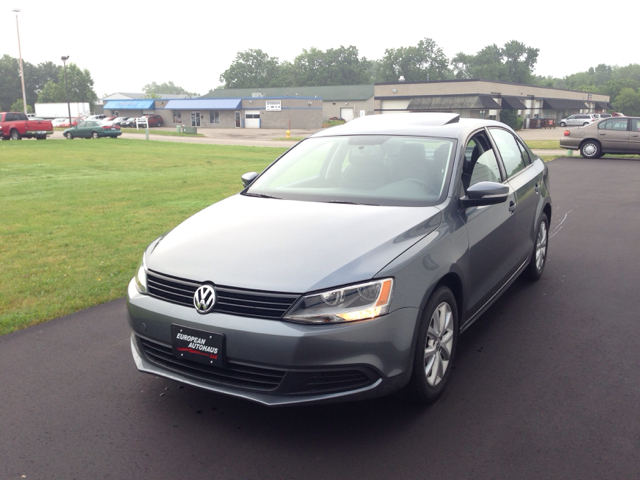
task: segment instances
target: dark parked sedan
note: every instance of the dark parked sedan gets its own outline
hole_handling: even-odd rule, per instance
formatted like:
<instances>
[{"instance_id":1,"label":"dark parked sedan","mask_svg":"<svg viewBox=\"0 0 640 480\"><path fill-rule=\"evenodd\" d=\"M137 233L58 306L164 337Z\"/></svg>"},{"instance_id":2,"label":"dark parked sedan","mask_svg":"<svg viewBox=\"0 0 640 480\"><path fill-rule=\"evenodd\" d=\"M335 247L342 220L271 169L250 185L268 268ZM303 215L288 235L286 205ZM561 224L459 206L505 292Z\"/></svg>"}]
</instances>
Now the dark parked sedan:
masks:
<instances>
[{"instance_id":1,"label":"dark parked sedan","mask_svg":"<svg viewBox=\"0 0 640 480\"><path fill-rule=\"evenodd\" d=\"M92 138L107 137L116 138L122 134L122 132L120 128L114 125L104 125L99 121L84 121L71 128L64 130L63 134L67 139L80 138Z\"/></svg>"},{"instance_id":2,"label":"dark parked sedan","mask_svg":"<svg viewBox=\"0 0 640 480\"><path fill-rule=\"evenodd\" d=\"M290 149L261 173L244 174L242 191L199 212L150 244L128 289L127 301L133 357L138 370L218 392L270 405L278 405L351 400L379 396L402 389L409 398L425 403L439 398L451 373L458 337L523 273L537 281L545 268L551 207L547 167L508 126L494 121L462 118L449 112L367 116L315 134Z\"/></svg>"},{"instance_id":3,"label":"dark parked sedan","mask_svg":"<svg viewBox=\"0 0 640 480\"><path fill-rule=\"evenodd\" d=\"M583 158L598 158L605 154L640 154L640 117L611 117L583 127L564 132L564 136L560 141L560 147L573 150L579 150Z\"/></svg>"}]
</instances>

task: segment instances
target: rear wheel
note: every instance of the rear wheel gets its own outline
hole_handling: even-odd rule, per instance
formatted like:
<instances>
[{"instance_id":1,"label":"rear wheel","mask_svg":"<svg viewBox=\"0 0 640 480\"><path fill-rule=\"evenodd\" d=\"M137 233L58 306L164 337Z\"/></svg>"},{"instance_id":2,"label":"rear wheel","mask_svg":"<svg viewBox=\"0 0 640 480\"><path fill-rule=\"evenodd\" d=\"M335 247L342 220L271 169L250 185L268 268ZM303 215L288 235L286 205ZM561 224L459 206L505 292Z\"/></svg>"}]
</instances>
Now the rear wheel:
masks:
<instances>
[{"instance_id":1,"label":"rear wheel","mask_svg":"<svg viewBox=\"0 0 640 480\"><path fill-rule=\"evenodd\" d=\"M10 139L13 140L21 140L21 136L19 132L17 130L13 129L10 133Z\"/></svg>"},{"instance_id":2,"label":"rear wheel","mask_svg":"<svg viewBox=\"0 0 640 480\"><path fill-rule=\"evenodd\" d=\"M585 126L589 125L589 122L585 122L584 124L583 122L583 126Z\"/></svg>"},{"instance_id":3,"label":"rear wheel","mask_svg":"<svg viewBox=\"0 0 640 480\"><path fill-rule=\"evenodd\" d=\"M441 286L431 296L424 311L419 330L414 356L412 377L404 392L412 399L421 403L430 403L436 400L442 393L449 378L457 344L458 326L458 315L455 297L449 288Z\"/></svg>"},{"instance_id":4,"label":"rear wheel","mask_svg":"<svg viewBox=\"0 0 640 480\"><path fill-rule=\"evenodd\" d=\"M586 140L580 147L580 152L583 157L592 159L599 158L602 154L601 148L600 144L596 141L590 140Z\"/></svg>"},{"instance_id":5,"label":"rear wheel","mask_svg":"<svg viewBox=\"0 0 640 480\"><path fill-rule=\"evenodd\" d=\"M527 269L527 275L531 280L536 281L540 278L544 270L546 263L548 244L548 239L549 221L546 214L542 214L537 227L534 247L531 259Z\"/></svg>"},{"instance_id":6,"label":"rear wheel","mask_svg":"<svg viewBox=\"0 0 640 480\"><path fill-rule=\"evenodd\" d=\"M91 138L97 139L98 137L98 133L94 131L91 136L93 137Z\"/></svg>"}]
</instances>

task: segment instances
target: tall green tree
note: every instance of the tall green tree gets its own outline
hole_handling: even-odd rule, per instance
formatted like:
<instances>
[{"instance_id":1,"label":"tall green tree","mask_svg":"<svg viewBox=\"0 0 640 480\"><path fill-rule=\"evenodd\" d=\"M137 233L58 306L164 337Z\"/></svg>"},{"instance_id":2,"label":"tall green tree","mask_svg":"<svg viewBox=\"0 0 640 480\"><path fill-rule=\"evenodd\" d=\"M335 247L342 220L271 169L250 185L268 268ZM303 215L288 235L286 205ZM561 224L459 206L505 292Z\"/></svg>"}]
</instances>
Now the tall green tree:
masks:
<instances>
[{"instance_id":1,"label":"tall green tree","mask_svg":"<svg viewBox=\"0 0 640 480\"><path fill-rule=\"evenodd\" d=\"M0 60L0 110L4 111L8 110L17 97L22 99L22 88L20 78L19 60L10 56L5 54ZM27 105L33 107L37 101L38 95L42 90L47 82L51 80L57 81L59 72L62 67L50 62L46 62L35 65L23 60L23 66L25 77L25 89Z\"/></svg>"},{"instance_id":2,"label":"tall green tree","mask_svg":"<svg viewBox=\"0 0 640 480\"><path fill-rule=\"evenodd\" d=\"M370 62L365 58L360 58L357 47L353 46L346 47L340 46L339 48L323 51L313 47L309 50L305 49L297 56L292 65L293 81L292 85L300 86L352 85L370 83L372 79L370 73Z\"/></svg>"},{"instance_id":3,"label":"tall green tree","mask_svg":"<svg viewBox=\"0 0 640 480\"><path fill-rule=\"evenodd\" d=\"M198 96L198 93L189 92L183 88L175 84L171 81L158 84L155 82L151 82L150 84L146 84L143 88L147 98L159 98L163 94L182 94L194 96Z\"/></svg>"},{"instance_id":4,"label":"tall green tree","mask_svg":"<svg viewBox=\"0 0 640 480\"><path fill-rule=\"evenodd\" d=\"M432 80L443 80L451 77L448 60L444 53L432 39L424 38L415 46L386 49L383 57L378 63L377 76L376 80L380 82L397 82L402 75L407 82L416 82Z\"/></svg>"},{"instance_id":5,"label":"tall green tree","mask_svg":"<svg viewBox=\"0 0 640 480\"><path fill-rule=\"evenodd\" d=\"M0 111L9 111L11 106L17 98L22 98L22 93L18 60L6 54L0 58Z\"/></svg>"},{"instance_id":6,"label":"tall green tree","mask_svg":"<svg viewBox=\"0 0 640 480\"><path fill-rule=\"evenodd\" d=\"M629 116L640 116L640 92L637 91L631 88L623 88L618 95L613 101L613 105L616 110L620 111Z\"/></svg>"},{"instance_id":7,"label":"tall green tree","mask_svg":"<svg viewBox=\"0 0 640 480\"><path fill-rule=\"evenodd\" d=\"M69 102L88 102L92 106L97 100L97 96L93 88L94 83L90 73L87 69L81 69L74 63L70 63L67 67L67 74ZM50 80L44 86L42 90L38 95L38 102L45 103L66 102L67 98L65 88L65 78L64 69L59 70L57 81Z\"/></svg>"},{"instance_id":8,"label":"tall green tree","mask_svg":"<svg viewBox=\"0 0 640 480\"><path fill-rule=\"evenodd\" d=\"M528 84L532 83L536 80L533 74L540 49L529 47L520 42L513 40L500 47L494 44L485 47L474 55L460 52L453 58L452 63L456 78L472 78Z\"/></svg>"},{"instance_id":9,"label":"tall green tree","mask_svg":"<svg viewBox=\"0 0 640 480\"><path fill-rule=\"evenodd\" d=\"M223 82L226 88L254 88L275 86L280 73L280 66L277 57L271 57L266 53L259 49L250 49L244 52L238 52L235 59L227 70L220 75L220 81Z\"/></svg>"}]
</instances>

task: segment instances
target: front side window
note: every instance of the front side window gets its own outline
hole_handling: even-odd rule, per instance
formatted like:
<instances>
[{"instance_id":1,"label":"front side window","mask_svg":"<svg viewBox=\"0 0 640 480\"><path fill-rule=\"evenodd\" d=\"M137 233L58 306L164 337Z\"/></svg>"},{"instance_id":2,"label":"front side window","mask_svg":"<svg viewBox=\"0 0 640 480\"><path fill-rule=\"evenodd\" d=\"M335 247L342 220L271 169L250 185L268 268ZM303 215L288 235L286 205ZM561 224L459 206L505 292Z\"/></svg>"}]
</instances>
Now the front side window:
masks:
<instances>
[{"instance_id":1,"label":"front side window","mask_svg":"<svg viewBox=\"0 0 640 480\"><path fill-rule=\"evenodd\" d=\"M490 131L498 149L506 171L507 177L510 177L522 170L526 167L521 150L512 134L505 130L493 128Z\"/></svg>"},{"instance_id":2,"label":"front side window","mask_svg":"<svg viewBox=\"0 0 640 480\"><path fill-rule=\"evenodd\" d=\"M486 134L482 133L475 136L469 141L465 150L462 178L462 183L465 191L471 186L484 181L498 182L502 181L497 159Z\"/></svg>"},{"instance_id":3,"label":"front side window","mask_svg":"<svg viewBox=\"0 0 640 480\"><path fill-rule=\"evenodd\" d=\"M377 135L322 137L307 139L291 149L258 178L247 191L247 195L263 195L294 200L382 205L423 206L436 204L446 193L455 143L452 139Z\"/></svg>"}]
</instances>

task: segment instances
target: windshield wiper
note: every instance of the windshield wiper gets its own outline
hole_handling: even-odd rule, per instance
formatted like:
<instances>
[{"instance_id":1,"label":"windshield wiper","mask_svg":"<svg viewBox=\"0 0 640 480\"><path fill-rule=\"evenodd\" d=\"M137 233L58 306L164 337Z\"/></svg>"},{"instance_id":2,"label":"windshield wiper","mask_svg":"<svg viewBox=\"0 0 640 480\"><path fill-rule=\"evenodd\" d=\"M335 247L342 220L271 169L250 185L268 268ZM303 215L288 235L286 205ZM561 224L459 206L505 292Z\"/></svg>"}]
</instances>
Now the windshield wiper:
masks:
<instances>
[{"instance_id":1,"label":"windshield wiper","mask_svg":"<svg viewBox=\"0 0 640 480\"><path fill-rule=\"evenodd\" d=\"M328 203L342 204L359 205L364 205L375 206L379 206L378 204L366 203L359 202L345 201L329 201L324 203Z\"/></svg>"},{"instance_id":2,"label":"windshield wiper","mask_svg":"<svg viewBox=\"0 0 640 480\"><path fill-rule=\"evenodd\" d=\"M243 195L254 197L262 198L279 199L283 199L281 198L264 194L252 193L244 193Z\"/></svg>"}]
</instances>

